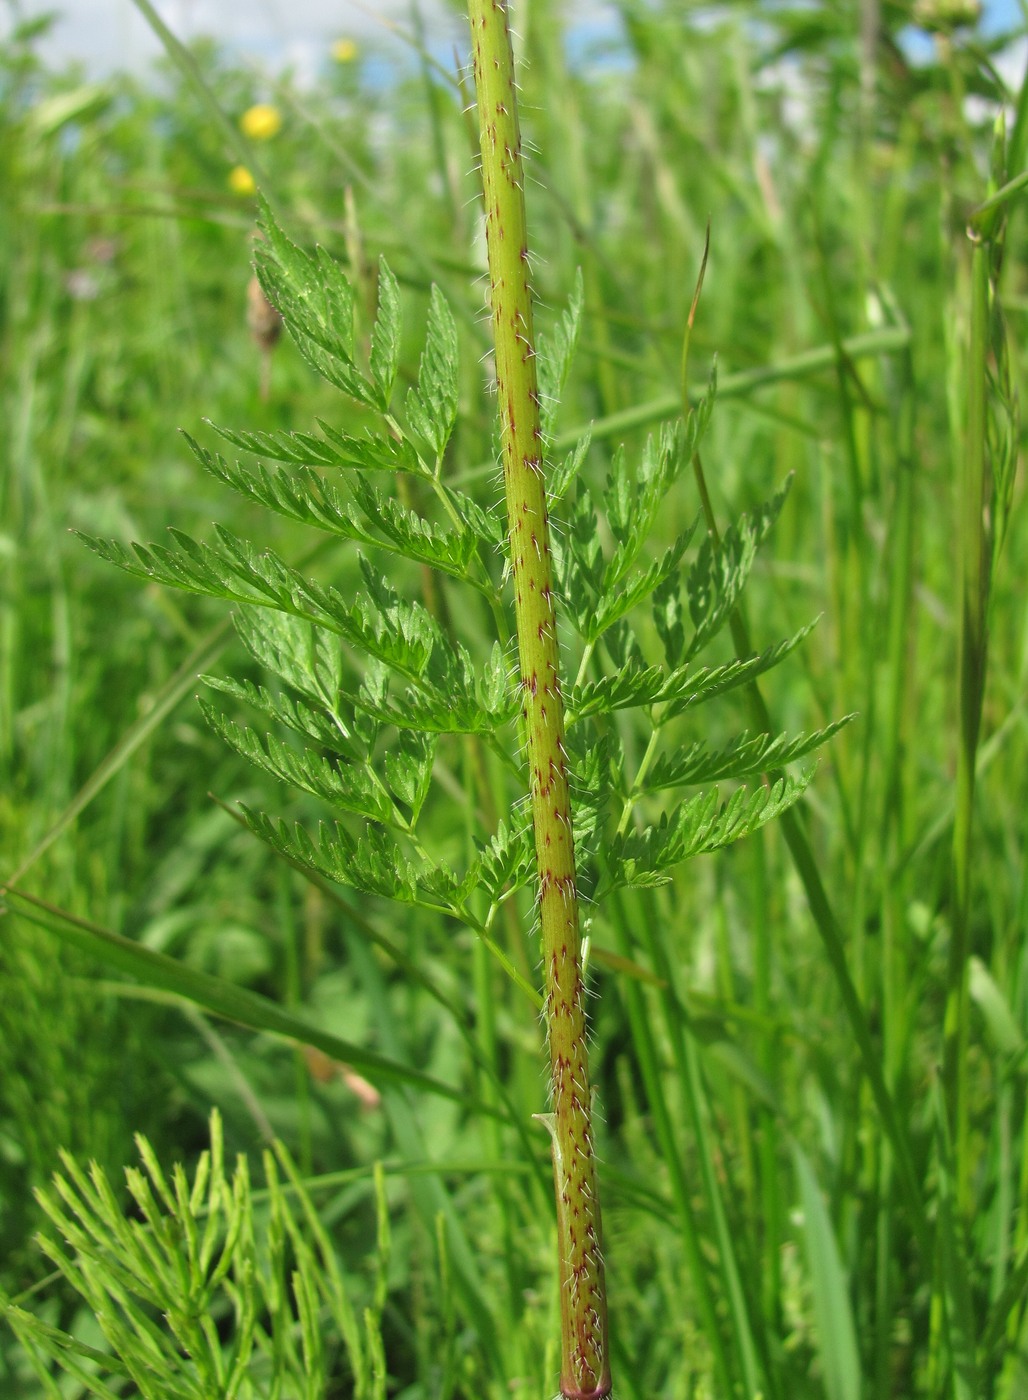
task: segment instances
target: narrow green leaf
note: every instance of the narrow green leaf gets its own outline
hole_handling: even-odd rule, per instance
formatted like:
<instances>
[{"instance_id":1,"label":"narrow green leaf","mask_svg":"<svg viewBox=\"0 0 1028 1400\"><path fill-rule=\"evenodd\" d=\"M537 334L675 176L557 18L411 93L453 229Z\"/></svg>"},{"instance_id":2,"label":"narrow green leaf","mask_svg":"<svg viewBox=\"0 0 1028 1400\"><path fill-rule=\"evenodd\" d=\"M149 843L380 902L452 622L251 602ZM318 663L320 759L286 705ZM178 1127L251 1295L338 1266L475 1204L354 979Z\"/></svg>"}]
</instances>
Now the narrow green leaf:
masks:
<instances>
[{"instance_id":1,"label":"narrow green leaf","mask_svg":"<svg viewBox=\"0 0 1028 1400\"><path fill-rule=\"evenodd\" d=\"M1016 1056L1022 1054L1025 1048L1025 1040L1007 999L980 958L973 955L969 960L969 993L981 1013L993 1045L1001 1055Z\"/></svg>"},{"instance_id":2,"label":"narrow green leaf","mask_svg":"<svg viewBox=\"0 0 1028 1400\"><path fill-rule=\"evenodd\" d=\"M149 708L123 735L101 762L50 828L5 882L16 885L31 868L113 778L194 687L200 670L219 656L230 636L229 624L225 621L218 624L157 691Z\"/></svg>"},{"instance_id":3,"label":"narrow green leaf","mask_svg":"<svg viewBox=\"0 0 1028 1400\"><path fill-rule=\"evenodd\" d=\"M811 1164L799 1145L793 1141L792 1151L803 1211L803 1232L812 1287L817 1346L828 1400L860 1400L862 1388L860 1362L847 1279L826 1207Z\"/></svg>"},{"instance_id":4,"label":"narrow green leaf","mask_svg":"<svg viewBox=\"0 0 1028 1400\"><path fill-rule=\"evenodd\" d=\"M349 1064L371 1078L401 1083L468 1105L464 1089L450 1086L420 1072L337 1037L283 1009L265 997L213 975L195 969L15 889L7 889L6 897L14 900L23 916L35 918L65 941L151 987L181 996L198 1007L245 1027L318 1048L333 1059Z\"/></svg>"},{"instance_id":5,"label":"narrow green leaf","mask_svg":"<svg viewBox=\"0 0 1028 1400\"><path fill-rule=\"evenodd\" d=\"M954 1157L946 1104L940 1082L937 1077L930 1092L936 1128L937 1222L938 1269L935 1286L941 1296L944 1340L943 1361L950 1373L954 1400L975 1400L983 1393L976 1355L979 1335L976 1311L971 1295L972 1262L969 1256L965 1224L959 1212L957 1197L957 1164Z\"/></svg>"}]
</instances>

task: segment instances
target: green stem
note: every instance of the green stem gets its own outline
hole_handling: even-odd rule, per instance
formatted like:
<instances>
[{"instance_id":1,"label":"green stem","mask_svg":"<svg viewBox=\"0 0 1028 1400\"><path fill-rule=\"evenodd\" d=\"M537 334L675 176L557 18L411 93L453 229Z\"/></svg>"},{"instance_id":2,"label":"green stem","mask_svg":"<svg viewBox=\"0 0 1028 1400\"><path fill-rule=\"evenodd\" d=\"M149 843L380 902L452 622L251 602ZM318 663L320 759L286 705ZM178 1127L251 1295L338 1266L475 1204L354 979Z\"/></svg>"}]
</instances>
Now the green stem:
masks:
<instances>
[{"instance_id":1,"label":"green stem","mask_svg":"<svg viewBox=\"0 0 1028 1400\"><path fill-rule=\"evenodd\" d=\"M527 232L513 58L505 0L469 0L477 98L505 486L536 851L552 1105L546 1124L551 1128L557 1208L562 1340L561 1393L569 1400L597 1400L611 1391L601 1230L593 1146L576 874L554 603L528 261Z\"/></svg>"},{"instance_id":2,"label":"green stem","mask_svg":"<svg viewBox=\"0 0 1028 1400\"><path fill-rule=\"evenodd\" d=\"M957 1209L966 1211L969 1201L967 1130L968 965L972 823L976 760L980 729L986 661L985 621L988 559L985 529L986 385L988 346L990 246L975 235L971 265L971 315L966 442L960 485L958 534L961 542L961 583L959 649L959 735L953 851L954 899L944 1029L944 1086L957 1170Z\"/></svg>"}]
</instances>

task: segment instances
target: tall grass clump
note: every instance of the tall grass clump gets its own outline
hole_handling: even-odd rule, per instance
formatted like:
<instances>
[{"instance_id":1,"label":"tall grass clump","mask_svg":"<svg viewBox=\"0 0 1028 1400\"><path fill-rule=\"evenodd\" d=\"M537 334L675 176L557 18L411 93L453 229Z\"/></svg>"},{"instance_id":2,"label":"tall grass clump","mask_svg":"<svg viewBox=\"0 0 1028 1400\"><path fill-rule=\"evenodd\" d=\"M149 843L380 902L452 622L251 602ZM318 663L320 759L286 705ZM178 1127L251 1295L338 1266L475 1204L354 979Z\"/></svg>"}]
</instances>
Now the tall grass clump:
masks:
<instances>
[{"instance_id":1,"label":"tall grass clump","mask_svg":"<svg viewBox=\"0 0 1028 1400\"><path fill-rule=\"evenodd\" d=\"M184 47L143 2L167 49L162 88L46 74L26 30L4 59L4 155L18 206L3 246L4 400L15 409L3 489L1 759L4 766L0 1141L3 1394L396 1396L757 1397L767 1400L1017 1399L1025 1389L1028 966L1025 961L1023 540L1018 530L1026 89L1009 90L1003 44L951 7L918 6L919 49L896 11L738 9L695 25L681 5L619 3L611 29L584 29L557 4L471 0L460 71L418 12L392 43L341 36L331 79L310 90L236 71L209 46Z\"/></svg>"}]
</instances>

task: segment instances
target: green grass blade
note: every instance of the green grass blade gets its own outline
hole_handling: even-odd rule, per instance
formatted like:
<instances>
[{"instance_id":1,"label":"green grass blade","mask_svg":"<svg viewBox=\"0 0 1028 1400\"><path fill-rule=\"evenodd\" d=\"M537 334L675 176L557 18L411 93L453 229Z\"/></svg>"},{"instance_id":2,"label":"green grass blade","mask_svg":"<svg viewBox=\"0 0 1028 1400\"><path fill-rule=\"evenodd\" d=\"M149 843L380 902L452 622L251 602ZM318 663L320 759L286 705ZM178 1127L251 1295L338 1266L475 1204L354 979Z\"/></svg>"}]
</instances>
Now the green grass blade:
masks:
<instances>
[{"instance_id":1,"label":"green grass blade","mask_svg":"<svg viewBox=\"0 0 1028 1400\"><path fill-rule=\"evenodd\" d=\"M202 671L214 661L225 647L231 633L231 622L226 619L210 632L159 690L153 704L141 718L130 727L102 761L50 828L7 880L7 885L16 885L67 829L192 689Z\"/></svg>"},{"instance_id":2,"label":"green grass blade","mask_svg":"<svg viewBox=\"0 0 1028 1400\"><path fill-rule=\"evenodd\" d=\"M828 1400L861 1400L860 1363L848 1283L829 1215L811 1163L799 1145L793 1142L792 1151L803 1211L803 1230L813 1295L817 1342Z\"/></svg>"},{"instance_id":3,"label":"green grass blade","mask_svg":"<svg viewBox=\"0 0 1028 1400\"><path fill-rule=\"evenodd\" d=\"M400 1083L464 1104L471 1110L477 1110L462 1090L387 1058L347 1042L285 1011L266 998L216 976L194 969L19 890L8 888L3 892L7 900L14 900L22 916L38 922L70 944L158 990L179 995L196 1006L245 1027L312 1046L374 1078Z\"/></svg>"}]
</instances>

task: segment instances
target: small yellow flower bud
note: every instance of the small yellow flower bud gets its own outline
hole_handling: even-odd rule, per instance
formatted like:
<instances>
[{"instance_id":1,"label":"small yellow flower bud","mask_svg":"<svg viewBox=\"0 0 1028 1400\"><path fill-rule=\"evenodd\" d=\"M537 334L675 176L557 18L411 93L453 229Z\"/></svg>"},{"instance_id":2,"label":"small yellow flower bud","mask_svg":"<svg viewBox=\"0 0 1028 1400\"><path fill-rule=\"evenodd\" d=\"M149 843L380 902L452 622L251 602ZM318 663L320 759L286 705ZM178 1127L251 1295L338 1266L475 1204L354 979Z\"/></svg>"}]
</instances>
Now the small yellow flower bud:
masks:
<instances>
[{"instance_id":1,"label":"small yellow flower bud","mask_svg":"<svg viewBox=\"0 0 1028 1400\"><path fill-rule=\"evenodd\" d=\"M231 170L228 179L229 186L234 193L241 195L251 195L256 191L256 185L254 179L249 169L239 164Z\"/></svg>"},{"instance_id":2,"label":"small yellow flower bud","mask_svg":"<svg viewBox=\"0 0 1028 1400\"><path fill-rule=\"evenodd\" d=\"M341 64L347 64L353 62L358 54L358 47L353 39L343 38L333 42L331 49L331 55L334 61Z\"/></svg>"},{"instance_id":3,"label":"small yellow flower bud","mask_svg":"<svg viewBox=\"0 0 1028 1400\"><path fill-rule=\"evenodd\" d=\"M254 140L268 140L275 136L282 127L282 116L277 108L270 104L258 104L249 108L240 118L240 127L246 136Z\"/></svg>"}]
</instances>

